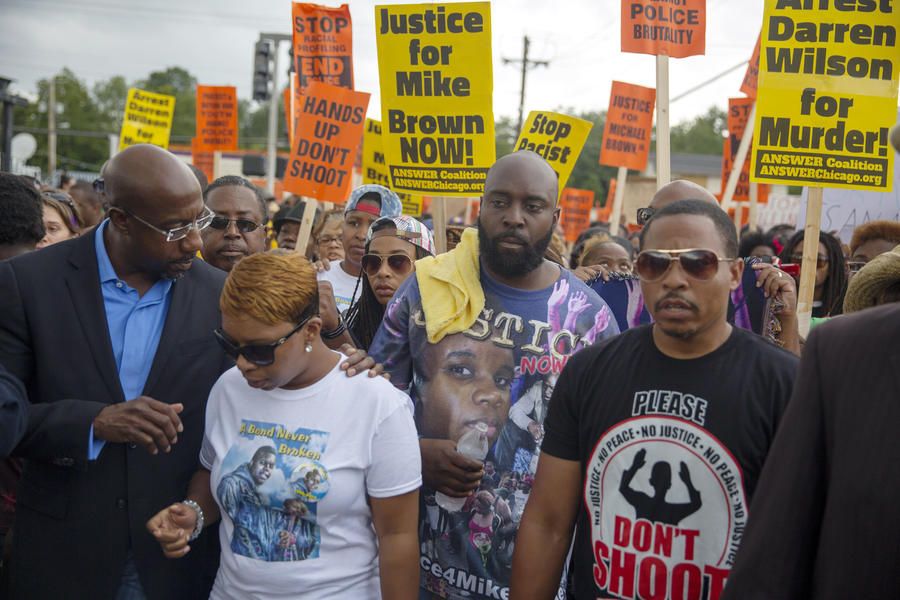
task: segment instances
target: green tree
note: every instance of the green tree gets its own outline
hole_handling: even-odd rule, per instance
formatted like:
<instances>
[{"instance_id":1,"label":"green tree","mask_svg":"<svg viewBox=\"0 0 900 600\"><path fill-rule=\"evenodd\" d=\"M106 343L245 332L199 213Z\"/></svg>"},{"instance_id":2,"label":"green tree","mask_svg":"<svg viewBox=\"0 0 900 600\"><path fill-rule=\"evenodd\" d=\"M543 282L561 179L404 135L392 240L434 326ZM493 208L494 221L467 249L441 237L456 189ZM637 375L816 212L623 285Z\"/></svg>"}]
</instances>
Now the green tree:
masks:
<instances>
[{"instance_id":1,"label":"green tree","mask_svg":"<svg viewBox=\"0 0 900 600\"><path fill-rule=\"evenodd\" d=\"M57 167L61 169L80 170L98 170L108 157L109 146L105 133L110 130L111 125L107 117L98 107L85 84L70 69L65 68L54 77L56 90L56 125L59 132L57 139ZM48 167L47 140L49 93L50 79L43 79L38 82L38 102L14 111L14 128L36 129L34 134L38 144L36 153L29 163L39 165L45 173ZM66 131L72 131L76 135L66 135Z\"/></svg>"},{"instance_id":2,"label":"green tree","mask_svg":"<svg viewBox=\"0 0 900 600\"><path fill-rule=\"evenodd\" d=\"M722 109L716 106L712 106L703 114L690 121L676 125L670 129L670 144L671 152L689 153L715 155L723 155L724 135L727 130L727 113Z\"/></svg>"},{"instance_id":3,"label":"green tree","mask_svg":"<svg viewBox=\"0 0 900 600\"><path fill-rule=\"evenodd\" d=\"M127 98L127 94L129 86L123 76L114 76L108 80L100 81L95 84L93 88L93 96L98 109L106 118L110 124L112 131L119 131L124 114L124 108Z\"/></svg>"},{"instance_id":4,"label":"green tree","mask_svg":"<svg viewBox=\"0 0 900 600\"><path fill-rule=\"evenodd\" d=\"M147 78L136 83L135 87L145 90L175 96L175 109L171 137L182 143L190 143L190 139L195 136L196 91L197 79L182 67L170 67L165 70L151 72Z\"/></svg>"}]
</instances>

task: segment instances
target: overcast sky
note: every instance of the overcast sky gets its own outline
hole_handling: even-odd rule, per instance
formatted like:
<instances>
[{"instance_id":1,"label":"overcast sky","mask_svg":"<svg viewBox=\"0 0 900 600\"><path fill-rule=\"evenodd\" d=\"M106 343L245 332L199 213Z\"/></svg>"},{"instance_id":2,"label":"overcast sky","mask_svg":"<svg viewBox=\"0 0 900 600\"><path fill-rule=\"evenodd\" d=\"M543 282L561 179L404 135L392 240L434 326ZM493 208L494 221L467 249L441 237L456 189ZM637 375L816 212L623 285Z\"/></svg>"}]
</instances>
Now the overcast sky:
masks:
<instances>
[{"instance_id":1,"label":"overcast sky","mask_svg":"<svg viewBox=\"0 0 900 600\"><path fill-rule=\"evenodd\" d=\"M254 44L260 31L290 33L290 0L152 0L0 0L0 75L16 79L15 88L34 93L38 81L67 66L88 83L122 74L129 82L171 65L184 67L206 85L237 85L239 97L250 97ZM494 116L518 116L520 73L517 67L503 65L502 58L520 58L523 34L531 38L530 58L550 61L550 66L533 69L528 74L525 110L571 107L577 111L607 109L611 81L618 80L655 87L655 62L653 56L620 53L620 0L495 0L492 5ZM706 56L670 60L670 95L674 97L749 58L761 24L763 0L707 0ZM372 93L368 116L380 119L374 16L374 4L409 3L367 0L349 0L353 25L355 82L357 89ZM743 66L705 88L672 104L671 119L675 124L704 112L714 103L725 108L728 96L738 96ZM280 83L286 82L287 49L285 45L279 68Z\"/></svg>"}]
</instances>

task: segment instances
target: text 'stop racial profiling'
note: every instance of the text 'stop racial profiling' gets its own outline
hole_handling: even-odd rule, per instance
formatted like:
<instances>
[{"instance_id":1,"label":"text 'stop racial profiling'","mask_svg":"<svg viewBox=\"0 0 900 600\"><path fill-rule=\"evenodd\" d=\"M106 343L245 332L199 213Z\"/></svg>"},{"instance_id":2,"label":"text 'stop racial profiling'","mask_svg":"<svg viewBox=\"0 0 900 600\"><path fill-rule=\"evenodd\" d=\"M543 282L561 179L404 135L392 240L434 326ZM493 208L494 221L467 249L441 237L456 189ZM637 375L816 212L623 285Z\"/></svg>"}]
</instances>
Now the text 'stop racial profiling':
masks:
<instances>
[{"instance_id":1,"label":"text 'stop racial profiling'","mask_svg":"<svg viewBox=\"0 0 900 600\"><path fill-rule=\"evenodd\" d=\"M898 79L897 19L892 0L815 0L766 0L760 55L756 131L751 177L754 181L887 191L891 189L893 152L889 149L888 132L895 119Z\"/></svg>"},{"instance_id":2,"label":"text 'stop racial profiling'","mask_svg":"<svg viewBox=\"0 0 900 600\"><path fill-rule=\"evenodd\" d=\"M297 74L300 89L304 91L311 81L315 81L349 89L354 88L352 52L352 27L349 9L347 3L335 8L303 3L293 2L292 7L294 68Z\"/></svg>"},{"instance_id":3,"label":"text 'stop racial profiling'","mask_svg":"<svg viewBox=\"0 0 900 600\"><path fill-rule=\"evenodd\" d=\"M490 5L486 2L448 4L376 6L376 31L381 87L383 123L382 141L393 188L399 192L448 196L476 196L481 194L488 169L495 159L494 123L492 109L492 87Z\"/></svg>"}]
</instances>

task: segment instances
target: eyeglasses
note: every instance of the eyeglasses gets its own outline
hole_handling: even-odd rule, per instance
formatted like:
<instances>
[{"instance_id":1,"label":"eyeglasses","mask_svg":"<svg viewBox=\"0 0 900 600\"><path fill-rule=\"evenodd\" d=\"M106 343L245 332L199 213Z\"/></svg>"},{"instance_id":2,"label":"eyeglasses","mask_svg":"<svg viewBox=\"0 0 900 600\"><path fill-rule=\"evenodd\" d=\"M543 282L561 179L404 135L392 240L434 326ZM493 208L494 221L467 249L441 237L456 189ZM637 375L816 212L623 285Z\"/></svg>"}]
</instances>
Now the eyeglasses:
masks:
<instances>
[{"instance_id":1,"label":"eyeglasses","mask_svg":"<svg viewBox=\"0 0 900 600\"><path fill-rule=\"evenodd\" d=\"M639 254L635 266L638 274L642 281L652 282L662 279L671 268L673 262L679 262L682 268L688 276L698 280L708 280L714 277L718 270L719 262L731 262L735 260L731 258L720 258L714 251L705 249L686 249L684 250L658 250L644 251Z\"/></svg>"},{"instance_id":2,"label":"eyeglasses","mask_svg":"<svg viewBox=\"0 0 900 600\"><path fill-rule=\"evenodd\" d=\"M209 226L218 230L226 230L232 222L235 223L237 230L241 233L248 233L254 231L263 226L260 224L248 219L230 219L217 215L210 220Z\"/></svg>"},{"instance_id":3,"label":"eyeglasses","mask_svg":"<svg viewBox=\"0 0 900 600\"><path fill-rule=\"evenodd\" d=\"M341 238L337 236L322 236L317 239L317 243L321 245L325 245L333 243L341 243Z\"/></svg>"},{"instance_id":4,"label":"eyeglasses","mask_svg":"<svg viewBox=\"0 0 900 600\"><path fill-rule=\"evenodd\" d=\"M638 225L644 226L651 218L655 212L655 209L651 207L646 207L637 209L637 221Z\"/></svg>"},{"instance_id":5,"label":"eyeglasses","mask_svg":"<svg viewBox=\"0 0 900 600\"><path fill-rule=\"evenodd\" d=\"M829 263L828 257L820 255L817 255L816 260L816 268L818 269L825 268ZM795 264L802 264L802 260L803 258L802 254L795 254L791 256L791 262Z\"/></svg>"},{"instance_id":6,"label":"eyeglasses","mask_svg":"<svg viewBox=\"0 0 900 600\"><path fill-rule=\"evenodd\" d=\"M199 232L209 226L215 215L208 207L204 207L204 211L190 224L167 230L159 228L150 223L123 207L110 207L121 210L144 225L165 236L167 242L171 242L178 241L187 237L191 230L195 229Z\"/></svg>"},{"instance_id":7,"label":"eyeglasses","mask_svg":"<svg viewBox=\"0 0 900 600\"><path fill-rule=\"evenodd\" d=\"M224 333L222 329L216 329L214 333L220 345L225 353L235 361L242 355L249 362L258 366L269 366L275 362L275 351L306 324L315 313L312 313L305 318L287 334L271 344L252 344L240 346L233 343Z\"/></svg>"},{"instance_id":8,"label":"eyeglasses","mask_svg":"<svg viewBox=\"0 0 900 600\"><path fill-rule=\"evenodd\" d=\"M868 263L859 261L852 261L847 263L850 273L857 273Z\"/></svg>"},{"instance_id":9,"label":"eyeglasses","mask_svg":"<svg viewBox=\"0 0 900 600\"><path fill-rule=\"evenodd\" d=\"M367 254L362 257L361 265L367 276L373 277L379 272L384 261L386 260L389 268L396 273L403 276L412 270L412 261L409 256L402 254L394 254L384 257L377 254Z\"/></svg>"}]
</instances>

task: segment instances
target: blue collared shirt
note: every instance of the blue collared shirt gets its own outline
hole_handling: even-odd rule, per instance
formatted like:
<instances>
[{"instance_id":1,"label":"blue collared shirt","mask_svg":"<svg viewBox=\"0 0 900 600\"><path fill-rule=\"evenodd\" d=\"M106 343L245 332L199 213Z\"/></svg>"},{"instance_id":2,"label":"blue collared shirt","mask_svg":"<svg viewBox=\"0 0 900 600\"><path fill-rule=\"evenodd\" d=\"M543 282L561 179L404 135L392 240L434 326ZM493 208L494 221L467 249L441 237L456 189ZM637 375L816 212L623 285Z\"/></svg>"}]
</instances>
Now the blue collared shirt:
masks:
<instances>
[{"instance_id":1,"label":"blue collared shirt","mask_svg":"<svg viewBox=\"0 0 900 600\"><path fill-rule=\"evenodd\" d=\"M171 299L172 280L160 279L142 296L117 276L105 247L104 232L108 224L108 218L95 231L95 244L101 289L112 348L121 386L126 400L134 399L141 395L151 368L163 330ZM91 442L89 448L89 460L95 460L104 446L105 441L95 439L91 427Z\"/></svg>"}]
</instances>

